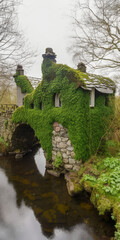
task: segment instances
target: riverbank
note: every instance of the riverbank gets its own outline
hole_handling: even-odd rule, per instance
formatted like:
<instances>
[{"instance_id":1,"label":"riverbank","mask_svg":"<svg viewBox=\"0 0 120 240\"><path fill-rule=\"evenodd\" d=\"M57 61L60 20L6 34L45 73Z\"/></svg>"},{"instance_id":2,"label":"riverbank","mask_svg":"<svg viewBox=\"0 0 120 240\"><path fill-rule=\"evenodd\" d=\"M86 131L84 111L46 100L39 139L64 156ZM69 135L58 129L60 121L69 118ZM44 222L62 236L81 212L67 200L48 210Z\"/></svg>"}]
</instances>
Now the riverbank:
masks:
<instances>
[{"instance_id":1,"label":"riverbank","mask_svg":"<svg viewBox=\"0 0 120 240\"><path fill-rule=\"evenodd\" d=\"M108 157L103 159L99 157L94 157L92 158L88 161L83 164L82 163L81 170L80 170L75 178L71 178L74 186L74 190L75 194L78 194L84 190L90 193L90 200L94 206L98 209L99 213L99 215L104 215L108 213L112 214L111 215L111 218L115 221L115 225L116 229L114 240L120 240L120 155L116 156L118 157Z\"/></svg>"}]
</instances>

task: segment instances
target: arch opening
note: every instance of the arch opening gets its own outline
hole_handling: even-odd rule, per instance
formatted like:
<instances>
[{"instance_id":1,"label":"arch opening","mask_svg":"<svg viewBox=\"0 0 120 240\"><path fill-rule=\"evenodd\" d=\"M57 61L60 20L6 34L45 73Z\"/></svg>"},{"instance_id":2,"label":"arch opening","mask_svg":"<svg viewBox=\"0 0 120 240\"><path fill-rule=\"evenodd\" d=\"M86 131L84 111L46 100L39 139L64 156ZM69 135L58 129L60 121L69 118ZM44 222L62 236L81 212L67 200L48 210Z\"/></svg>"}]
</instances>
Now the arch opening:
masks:
<instances>
[{"instance_id":1,"label":"arch opening","mask_svg":"<svg viewBox=\"0 0 120 240\"><path fill-rule=\"evenodd\" d=\"M17 149L21 151L19 152L24 151L29 152L34 146L39 144L39 142L36 136L35 135L34 130L29 126L31 125L23 124L19 124L21 125L17 126L12 136L12 137L11 141L13 150L17 150Z\"/></svg>"}]
</instances>

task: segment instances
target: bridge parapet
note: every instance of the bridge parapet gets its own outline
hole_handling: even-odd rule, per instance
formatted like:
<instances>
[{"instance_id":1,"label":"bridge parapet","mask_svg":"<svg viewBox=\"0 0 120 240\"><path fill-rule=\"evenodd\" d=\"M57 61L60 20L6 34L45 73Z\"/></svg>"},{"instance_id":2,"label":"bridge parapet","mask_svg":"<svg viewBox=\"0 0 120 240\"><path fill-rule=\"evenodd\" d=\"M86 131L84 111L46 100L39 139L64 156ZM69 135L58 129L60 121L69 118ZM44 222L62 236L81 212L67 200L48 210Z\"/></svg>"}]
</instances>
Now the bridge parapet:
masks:
<instances>
[{"instance_id":1,"label":"bridge parapet","mask_svg":"<svg viewBox=\"0 0 120 240\"><path fill-rule=\"evenodd\" d=\"M0 115L1 113L5 113L12 112L13 113L17 107L17 105L15 104L0 104Z\"/></svg>"},{"instance_id":2,"label":"bridge parapet","mask_svg":"<svg viewBox=\"0 0 120 240\"><path fill-rule=\"evenodd\" d=\"M17 105L15 104L0 104L0 136L2 136L6 139L4 140L7 140L7 138L8 137L4 137L4 134L6 136L6 130L5 132L6 125L10 125L10 129L12 125L11 121L11 117L13 113L17 107ZM7 131L8 135L7 133L8 136L10 131Z\"/></svg>"}]
</instances>

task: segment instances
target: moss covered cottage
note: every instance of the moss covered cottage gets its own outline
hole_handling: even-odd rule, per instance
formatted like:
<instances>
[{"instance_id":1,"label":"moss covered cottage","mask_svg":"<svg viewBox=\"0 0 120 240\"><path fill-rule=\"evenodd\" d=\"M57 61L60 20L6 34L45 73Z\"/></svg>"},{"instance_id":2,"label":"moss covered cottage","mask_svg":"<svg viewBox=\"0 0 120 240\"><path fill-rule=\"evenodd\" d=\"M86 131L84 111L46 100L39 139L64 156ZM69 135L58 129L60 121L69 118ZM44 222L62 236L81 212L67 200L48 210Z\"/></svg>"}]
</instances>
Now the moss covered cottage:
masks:
<instances>
[{"instance_id":1,"label":"moss covered cottage","mask_svg":"<svg viewBox=\"0 0 120 240\"><path fill-rule=\"evenodd\" d=\"M57 161L55 159L62 159L65 169L76 169L80 160L84 161L86 160L99 149L99 152L104 146L104 140L103 136L108 128L109 121L113 113L113 109L111 104L111 100L114 96L115 88L114 82L110 79L97 75L86 73L86 66L82 63L78 64L78 69L72 69L66 65L56 64L56 56L51 48L47 48L45 54L43 54L42 73L42 80L34 90L28 78L24 74L22 66L18 65L16 73L14 77L18 90L18 102L19 108L13 113L13 121L17 123L26 123L33 129L37 138L39 139L40 143L46 154L47 160ZM24 98L24 104L22 103Z\"/></svg>"}]
</instances>

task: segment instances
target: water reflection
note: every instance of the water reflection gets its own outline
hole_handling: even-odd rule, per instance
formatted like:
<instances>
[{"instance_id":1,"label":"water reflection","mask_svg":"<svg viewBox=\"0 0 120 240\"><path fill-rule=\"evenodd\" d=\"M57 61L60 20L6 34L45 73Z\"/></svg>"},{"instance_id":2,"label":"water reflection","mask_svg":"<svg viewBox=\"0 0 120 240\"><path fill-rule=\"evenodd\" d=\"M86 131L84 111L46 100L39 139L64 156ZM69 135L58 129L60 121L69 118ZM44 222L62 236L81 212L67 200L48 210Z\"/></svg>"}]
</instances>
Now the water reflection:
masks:
<instances>
[{"instance_id":1,"label":"water reflection","mask_svg":"<svg viewBox=\"0 0 120 240\"><path fill-rule=\"evenodd\" d=\"M6 176L2 170L0 170L0 223L0 240L31 240L36 239L34 240L42 239L40 240L45 240L49 239L47 238L42 234L41 227L37 220L36 219L32 210L26 206L25 205L23 201L20 208L17 207L16 200L16 194L14 189L12 185L8 183L7 177ZM54 237L50 239L57 240L67 239L71 240L74 239L74 235L76 240L78 239L81 240L86 239L91 240L93 239L89 236L87 228L83 225L80 226L78 225L69 232L64 230L56 229L54 232Z\"/></svg>"},{"instance_id":2,"label":"water reflection","mask_svg":"<svg viewBox=\"0 0 120 240\"><path fill-rule=\"evenodd\" d=\"M40 150L34 155L29 155L21 161L16 161L11 158L0 158L0 165L3 170L0 170L0 240L37 240L45 240L49 239L54 240L63 240L61 239L70 240L109 240L113 233L112 228L104 222L102 218L98 218L98 214L90 203L80 196L80 198L76 199L70 197L67 192L65 182L63 178L55 178L49 175L45 171L45 161L42 150ZM44 172L45 176L43 178Z\"/></svg>"},{"instance_id":3,"label":"water reflection","mask_svg":"<svg viewBox=\"0 0 120 240\"><path fill-rule=\"evenodd\" d=\"M40 147L34 157L35 162L38 169L41 175L44 176L45 175L45 171L46 161L42 147L41 149Z\"/></svg>"}]
</instances>

